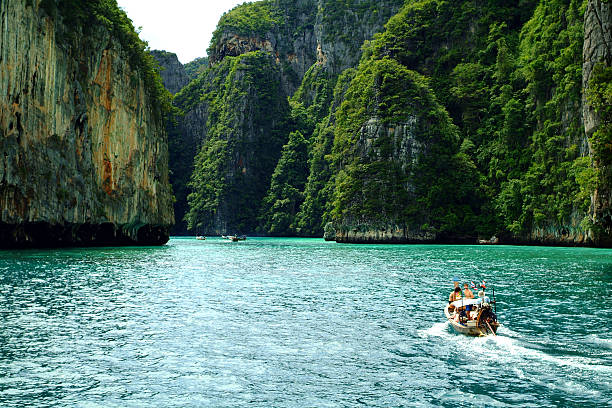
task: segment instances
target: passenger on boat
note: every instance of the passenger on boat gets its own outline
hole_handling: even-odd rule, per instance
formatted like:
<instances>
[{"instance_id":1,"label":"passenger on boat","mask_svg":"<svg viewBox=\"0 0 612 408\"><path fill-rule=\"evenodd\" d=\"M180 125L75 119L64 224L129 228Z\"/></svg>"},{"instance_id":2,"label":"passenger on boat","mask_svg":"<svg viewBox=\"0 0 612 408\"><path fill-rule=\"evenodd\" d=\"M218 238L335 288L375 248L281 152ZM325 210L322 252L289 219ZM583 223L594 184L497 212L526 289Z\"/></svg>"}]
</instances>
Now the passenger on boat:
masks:
<instances>
[{"instance_id":1,"label":"passenger on boat","mask_svg":"<svg viewBox=\"0 0 612 408\"><path fill-rule=\"evenodd\" d=\"M465 299L474 299L474 295L472 291L469 288L467 283L464 284L464 289L463 291ZM468 320L471 318L472 304L467 304L465 307L466 316Z\"/></svg>"},{"instance_id":2,"label":"passenger on boat","mask_svg":"<svg viewBox=\"0 0 612 408\"><path fill-rule=\"evenodd\" d=\"M456 286L449 296L449 304L448 309L451 313L454 311L455 307L453 304L454 301L462 299L461 298L461 290L459 286Z\"/></svg>"},{"instance_id":3,"label":"passenger on boat","mask_svg":"<svg viewBox=\"0 0 612 408\"><path fill-rule=\"evenodd\" d=\"M479 298L483 299L482 300L482 304L486 304L490 303L490 299L485 293L483 290L480 290L478 293Z\"/></svg>"},{"instance_id":4,"label":"passenger on boat","mask_svg":"<svg viewBox=\"0 0 612 408\"><path fill-rule=\"evenodd\" d=\"M474 295L472 291L469 288L468 284L466 283L464 283L464 290L463 288L464 297L467 299L474 299Z\"/></svg>"},{"instance_id":5,"label":"passenger on boat","mask_svg":"<svg viewBox=\"0 0 612 408\"><path fill-rule=\"evenodd\" d=\"M462 298L460 286L456 286L449 296L449 303L453 302Z\"/></svg>"}]
</instances>

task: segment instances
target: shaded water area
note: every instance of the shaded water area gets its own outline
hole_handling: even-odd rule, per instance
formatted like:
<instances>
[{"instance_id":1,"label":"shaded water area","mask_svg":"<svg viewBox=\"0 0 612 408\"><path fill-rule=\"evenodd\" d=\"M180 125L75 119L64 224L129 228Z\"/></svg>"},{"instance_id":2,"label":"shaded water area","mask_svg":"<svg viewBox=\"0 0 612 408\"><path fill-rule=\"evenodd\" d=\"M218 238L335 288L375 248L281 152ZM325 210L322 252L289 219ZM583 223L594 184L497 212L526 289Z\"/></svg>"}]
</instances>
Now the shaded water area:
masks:
<instances>
[{"instance_id":1,"label":"shaded water area","mask_svg":"<svg viewBox=\"0 0 612 408\"><path fill-rule=\"evenodd\" d=\"M343 245L311 239L258 239L235 243L218 240L173 239L161 248L105 248L38 251L0 251L0 407L43 406L271 407L530 406L610 406L612 402L612 251L599 249L475 246L363 246ZM470 338L454 333L444 320L443 309L455 275L464 280L484 279L495 286L498 313L502 326L497 337Z\"/></svg>"}]
</instances>

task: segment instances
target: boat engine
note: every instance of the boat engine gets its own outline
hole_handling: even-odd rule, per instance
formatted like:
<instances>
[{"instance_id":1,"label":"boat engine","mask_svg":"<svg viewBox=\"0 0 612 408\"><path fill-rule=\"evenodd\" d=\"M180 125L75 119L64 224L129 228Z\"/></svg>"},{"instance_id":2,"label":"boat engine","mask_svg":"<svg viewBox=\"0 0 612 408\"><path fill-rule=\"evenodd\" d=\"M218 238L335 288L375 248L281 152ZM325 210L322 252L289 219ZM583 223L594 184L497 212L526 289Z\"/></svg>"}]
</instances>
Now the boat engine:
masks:
<instances>
[{"instance_id":1,"label":"boat engine","mask_svg":"<svg viewBox=\"0 0 612 408\"><path fill-rule=\"evenodd\" d=\"M497 322L497 317L496 315L489 304L484 304L481 309L479 313L477 318L478 326L485 325L486 325L486 323L492 324L491 323Z\"/></svg>"}]
</instances>

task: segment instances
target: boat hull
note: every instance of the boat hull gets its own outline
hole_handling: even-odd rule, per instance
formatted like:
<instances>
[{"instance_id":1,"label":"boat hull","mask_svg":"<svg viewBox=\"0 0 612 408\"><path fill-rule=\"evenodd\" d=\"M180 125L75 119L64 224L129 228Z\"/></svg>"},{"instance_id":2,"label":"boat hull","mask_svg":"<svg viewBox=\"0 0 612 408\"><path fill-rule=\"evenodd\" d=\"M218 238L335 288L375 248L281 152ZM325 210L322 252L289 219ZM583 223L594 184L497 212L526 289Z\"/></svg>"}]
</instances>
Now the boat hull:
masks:
<instances>
[{"instance_id":1,"label":"boat hull","mask_svg":"<svg viewBox=\"0 0 612 408\"><path fill-rule=\"evenodd\" d=\"M445 315L453 329L458 332L465 335L472 336L485 336L493 334L495 335L500 324L496 322L492 322L488 324L484 324L476 325L476 321L469 321L467 325L457 322L452 318L448 309L448 304L444 310Z\"/></svg>"}]
</instances>

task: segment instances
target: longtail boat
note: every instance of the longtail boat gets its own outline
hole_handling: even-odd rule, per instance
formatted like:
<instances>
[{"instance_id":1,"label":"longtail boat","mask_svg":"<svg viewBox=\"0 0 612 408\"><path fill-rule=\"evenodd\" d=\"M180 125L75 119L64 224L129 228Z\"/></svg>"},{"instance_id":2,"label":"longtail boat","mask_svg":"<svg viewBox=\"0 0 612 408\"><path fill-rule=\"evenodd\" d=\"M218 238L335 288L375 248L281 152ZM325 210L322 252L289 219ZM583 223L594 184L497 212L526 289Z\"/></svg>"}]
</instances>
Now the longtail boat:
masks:
<instances>
[{"instance_id":1,"label":"longtail boat","mask_svg":"<svg viewBox=\"0 0 612 408\"><path fill-rule=\"evenodd\" d=\"M470 336L477 336L496 335L499 325L496 314L494 312L490 302L484 301L488 299L477 298L479 299L466 299L458 300L448 304L444 309L444 314L455 331ZM471 310L466 312L466 306L470 306Z\"/></svg>"}]
</instances>

